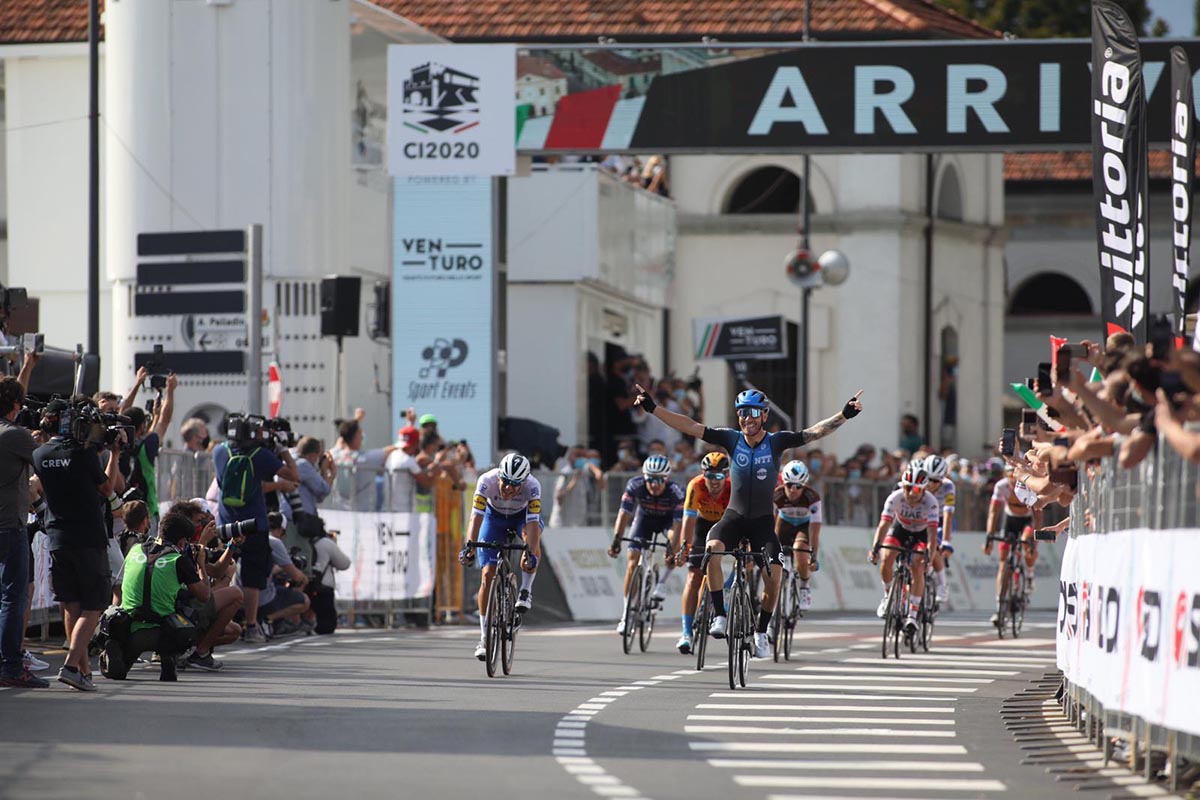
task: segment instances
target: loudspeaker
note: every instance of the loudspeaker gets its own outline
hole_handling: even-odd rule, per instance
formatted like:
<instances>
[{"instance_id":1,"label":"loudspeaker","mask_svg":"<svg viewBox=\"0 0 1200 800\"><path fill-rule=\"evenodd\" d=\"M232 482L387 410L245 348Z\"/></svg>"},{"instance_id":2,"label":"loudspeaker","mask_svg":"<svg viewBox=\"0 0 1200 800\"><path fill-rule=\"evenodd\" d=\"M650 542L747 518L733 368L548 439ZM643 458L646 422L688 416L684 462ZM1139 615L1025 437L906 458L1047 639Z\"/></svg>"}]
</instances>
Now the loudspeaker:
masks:
<instances>
[{"instance_id":1,"label":"loudspeaker","mask_svg":"<svg viewBox=\"0 0 1200 800\"><path fill-rule=\"evenodd\" d=\"M322 336L357 337L359 333L359 312L361 288L361 278L356 276L330 276L322 279L320 285L320 332Z\"/></svg>"}]
</instances>

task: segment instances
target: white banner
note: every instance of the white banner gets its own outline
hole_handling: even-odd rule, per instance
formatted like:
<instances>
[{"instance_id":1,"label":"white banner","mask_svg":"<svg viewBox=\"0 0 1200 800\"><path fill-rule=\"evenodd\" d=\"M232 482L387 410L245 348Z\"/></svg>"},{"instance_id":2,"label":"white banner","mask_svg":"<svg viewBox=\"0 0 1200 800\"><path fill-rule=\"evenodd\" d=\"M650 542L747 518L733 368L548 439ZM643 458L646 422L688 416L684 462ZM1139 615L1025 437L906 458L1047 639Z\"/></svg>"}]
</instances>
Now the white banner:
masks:
<instances>
[{"instance_id":1,"label":"white banner","mask_svg":"<svg viewBox=\"0 0 1200 800\"><path fill-rule=\"evenodd\" d=\"M338 545L353 561L349 570L335 572L337 597L341 600L398 600L429 597L434 587L436 548L436 528L433 515L428 513L357 512L322 509L321 514L328 530L339 531Z\"/></svg>"},{"instance_id":2,"label":"white banner","mask_svg":"<svg viewBox=\"0 0 1200 800\"><path fill-rule=\"evenodd\" d=\"M1057 637L1057 664L1071 682L1089 691L1105 708L1134 714L1151 723L1200 736L1200 569L1200 531L1193 529L1158 531L1142 529L1074 537L1068 542L1060 577Z\"/></svg>"},{"instance_id":3,"label":"white banner","mask_svg":"<svg viewBox=\"0 0 1200 800\"><path fill-rule=\"evenodd\" d=\"M516 45L494 44L445 44L423 45L401 44L388 46L388 76L387 157L389 174L396 176L484 176L511 175L515 172L516 130L514 103L516 88Z\"/></svg>"}]
</instances>

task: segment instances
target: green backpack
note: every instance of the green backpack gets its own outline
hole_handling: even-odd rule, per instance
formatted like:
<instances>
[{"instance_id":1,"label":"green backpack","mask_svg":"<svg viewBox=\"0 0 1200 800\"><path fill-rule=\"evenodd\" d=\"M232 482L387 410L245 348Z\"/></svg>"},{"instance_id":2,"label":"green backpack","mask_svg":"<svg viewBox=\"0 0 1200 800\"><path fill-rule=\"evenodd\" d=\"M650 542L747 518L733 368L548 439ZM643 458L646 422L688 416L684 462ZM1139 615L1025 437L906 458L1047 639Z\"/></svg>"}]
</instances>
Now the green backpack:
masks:
<instances>
[{"instance_id":1,"label":"green backpack","mask_svg":"<svg viewBox=\"0 0 1200 800\"><path fill-rule=\"evenodd\" d=\"M248 454L233 454L231 449L231 457L226 466L220 485L222 504L231 508L241 508L245 507L255 491L256 481L253 458L261 448L256 448Z\"/></svg>"}]
</instances>

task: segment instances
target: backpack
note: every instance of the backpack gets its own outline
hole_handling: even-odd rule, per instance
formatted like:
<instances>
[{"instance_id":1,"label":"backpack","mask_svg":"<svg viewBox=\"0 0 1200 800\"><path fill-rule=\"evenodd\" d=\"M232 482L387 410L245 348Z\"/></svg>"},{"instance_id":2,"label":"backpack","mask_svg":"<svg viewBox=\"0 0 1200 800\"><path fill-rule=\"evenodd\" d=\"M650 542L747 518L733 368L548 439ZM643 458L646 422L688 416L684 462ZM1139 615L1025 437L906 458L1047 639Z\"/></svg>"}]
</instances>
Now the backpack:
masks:
<instances>
[{"instance_id":1,"label":"backpack","mask_svg":"<svg viewBox=\"0 0 1200 800\"><path fill-rule=\"evenodd\" d=\"M248 454L231 452L231 457L227 464L220 482L221 501L223 505L232 508L244 508L252 498L258 487L252 459L262 448L256 448Z\"/></svg>"}]
</instances>

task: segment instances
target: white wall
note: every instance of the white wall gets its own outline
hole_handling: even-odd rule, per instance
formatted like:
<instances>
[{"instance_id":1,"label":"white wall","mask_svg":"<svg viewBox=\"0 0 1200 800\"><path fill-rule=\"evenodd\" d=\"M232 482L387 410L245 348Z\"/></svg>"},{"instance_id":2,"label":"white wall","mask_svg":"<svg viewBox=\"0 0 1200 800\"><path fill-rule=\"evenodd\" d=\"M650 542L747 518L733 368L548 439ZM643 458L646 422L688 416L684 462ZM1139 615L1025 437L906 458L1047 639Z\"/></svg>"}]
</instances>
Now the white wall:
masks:
<instances>
[{"instance_id":1,"label":"white wall","mask_svg":"<svg viewBox=\"0 0 1200 800\"><path fill-rule=\"evenodd\" d=\"M533 419L560 429L560 442L569 446L577 439L581 424L586 429L586 411L581 417L579 403L570 395L585 367L584 355L576 337L578 313L575 286L562 284L509 284L507 306L508 324L507 341L508 363L507 390L507 415L515 417Z\"/></svg>"}]
</instances>

